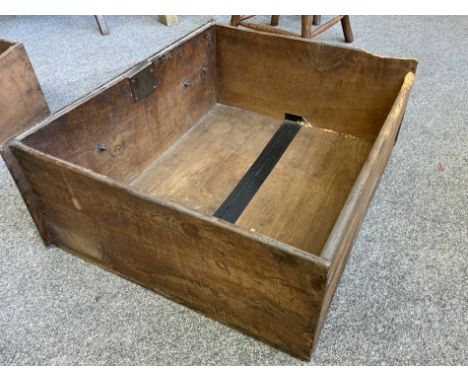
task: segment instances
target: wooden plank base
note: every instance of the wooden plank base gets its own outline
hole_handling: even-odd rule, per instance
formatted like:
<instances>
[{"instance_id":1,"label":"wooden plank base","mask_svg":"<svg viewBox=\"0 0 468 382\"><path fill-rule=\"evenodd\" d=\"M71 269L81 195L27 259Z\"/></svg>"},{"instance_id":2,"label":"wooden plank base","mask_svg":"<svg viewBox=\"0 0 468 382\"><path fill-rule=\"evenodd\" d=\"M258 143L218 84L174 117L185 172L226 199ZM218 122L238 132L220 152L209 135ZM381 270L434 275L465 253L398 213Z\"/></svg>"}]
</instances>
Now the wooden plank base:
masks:
<instances>
[{"instance_id":1,"label":"wooden plank base","mask_svg":"<svg viewBox=\"0 0 468 382\"><path fill-rule=\"evenodd\" d=\"M238 220L237 224L314 254L319 255L371 148L373 140L355 137L329 130L324 130L305 123L290 146Z\"/></svg>"},{"instance_id":2,"label":"wooden plank base","mask_svg":"<svg viewBox=\"0 0 468 382\"><path fill-rule=\"evenodd\" d=\"M312 253L319 255L324 244L372 146L373 140L356 137L334 131L321 129L304 122L301 129L245 209L236 224ZM211 111L168 151L155 161L131 182L131 186L155 196L166 198L202 213L213 215L236 187L273 136L283 121L238 108L217 104Z\"/></svg>"},{"instance_id":3,"label":"wooden plank base","mask_svg":"<svg viewBox=\"0 0 468 382\"><path fill-rule=\"evenodd\" d=\"M281 120L236 108L217 104L186 134L170 149L152 163L137 177L129 185L155 196L166 198L202 213L212 215L223 202L255 160L281 124Z\"/></svg>"}]
</instances>

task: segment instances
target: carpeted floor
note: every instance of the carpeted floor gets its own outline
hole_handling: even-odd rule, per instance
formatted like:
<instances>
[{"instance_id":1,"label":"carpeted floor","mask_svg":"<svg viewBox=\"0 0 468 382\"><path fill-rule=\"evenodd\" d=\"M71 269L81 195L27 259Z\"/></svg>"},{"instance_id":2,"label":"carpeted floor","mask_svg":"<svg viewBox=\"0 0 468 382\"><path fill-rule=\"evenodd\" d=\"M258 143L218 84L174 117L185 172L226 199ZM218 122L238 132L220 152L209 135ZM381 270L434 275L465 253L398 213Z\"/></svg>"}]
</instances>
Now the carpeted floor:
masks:
<instances>
[{"instance_id":1,"label":"carpeted floor","mask_svg":"<svg viewBox=\"0 0 468 382\"><path fill-rule=\"evenodd\" d=\"M378 54L417 57L419 61L416 83L408 107L399 140L371 205L336 294L311 365L336 364L468 364L468 43L468 17L351 17L356 41L352 45ZM234 364L258 364L283 365L303 363L279 351L53 247L44 247L4 164L0 162L0 364ZM0 38L22 41L26 47L51 108L55 112L208 20L210 16L180 17L178 26L167 28L151 17L106 17L112 33L107 37L100 36L92 17L0 17ZM318 40L344 45L339 26L320 36ZM282 17L281 25L298 30L299 21L297 16Z\"/></svg>"}]
</instances>

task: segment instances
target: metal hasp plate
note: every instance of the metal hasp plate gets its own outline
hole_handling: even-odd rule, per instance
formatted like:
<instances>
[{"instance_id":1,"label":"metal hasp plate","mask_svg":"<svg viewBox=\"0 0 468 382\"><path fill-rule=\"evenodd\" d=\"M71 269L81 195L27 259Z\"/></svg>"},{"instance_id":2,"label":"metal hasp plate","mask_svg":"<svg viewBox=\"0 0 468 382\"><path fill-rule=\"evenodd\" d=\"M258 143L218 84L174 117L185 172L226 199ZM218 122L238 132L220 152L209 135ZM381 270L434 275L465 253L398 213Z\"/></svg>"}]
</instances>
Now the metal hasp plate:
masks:
<instances>
[{"instance_id":1,"label":"metal hasp plate","mask_svg":"<svg viewBox=\"0 0 468 382\"><path fill-rule=\"evenodd\" d=\"M135 102L137 102L143 99L150 94L156 90L158 84L154 77L152 65L149 65L131 77L129 79L131 89L133 98Z\"/></svg>"}]
</instances>

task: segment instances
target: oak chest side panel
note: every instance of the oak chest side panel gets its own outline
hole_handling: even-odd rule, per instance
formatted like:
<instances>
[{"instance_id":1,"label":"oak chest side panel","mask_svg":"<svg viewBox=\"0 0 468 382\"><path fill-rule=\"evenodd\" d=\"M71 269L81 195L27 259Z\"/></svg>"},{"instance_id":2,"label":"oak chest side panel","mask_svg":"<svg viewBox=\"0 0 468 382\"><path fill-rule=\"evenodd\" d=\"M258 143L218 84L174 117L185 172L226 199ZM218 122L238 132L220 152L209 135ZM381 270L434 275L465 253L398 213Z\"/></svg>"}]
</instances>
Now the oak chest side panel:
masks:
<instances>
[{"instance_id":1,"label":"oak chest side panel","mask_svg":"<svg viewBox=\"0 0 468 382\"><path fill-rule=\"evenodd\" d=\"M43 205L46 223L56 245L93 261L108 269L208 315L302 358L309 358L326 284L328 262L316 257L311 257L273 244L211 218L203 217L148 198L112 181L42 154L17 142L12 148L32 187Z\"/></svg>"},{"instance_id":2,"label":"oak chest side panel","mask_svg":"<svg viewBox=\"0 0 468 382\"><path fill-rule=\"evenodd\" d=\"M131 89L132 73L127 72L116 82L85 102L76 106L25 138L24 142L40 151L127 183L142 172L144 168L170 147L216 104L215 71L215 43L213 30L209 29L199 34L166 52L153 58L147 63L155 90L144 98L135 100Z\"/></svg>"},{"instance_id":3,"label":"oak chest side panel","mask_svg":"<svg viewBox=\"0 0 468 382\"><path fill-rule=\"evenodd\" d=\"M324 322L329 307L355 240L366 214L367 210L380 181L397 139L415 77L414 72L408 72L399 93L376 141L339 217L322 252L321 257L331 262L327 283L327 288L324 298L321 316L317 329L318 334Z\"/></svg>"}]
</instances>

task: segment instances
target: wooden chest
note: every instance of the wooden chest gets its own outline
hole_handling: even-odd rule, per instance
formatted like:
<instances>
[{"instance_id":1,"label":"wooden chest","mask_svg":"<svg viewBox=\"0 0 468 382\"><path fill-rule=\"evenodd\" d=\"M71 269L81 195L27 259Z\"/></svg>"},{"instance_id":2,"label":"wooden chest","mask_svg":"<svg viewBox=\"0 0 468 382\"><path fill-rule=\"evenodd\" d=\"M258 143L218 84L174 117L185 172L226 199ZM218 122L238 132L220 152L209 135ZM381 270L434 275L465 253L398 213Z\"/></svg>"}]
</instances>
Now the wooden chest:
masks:
<instances>
[{"instance_id":1,"label":"wooden chest","mask_svg":"<svg viewBox=\"0 0 468 382\"><path fill-rule=\"evenodd\" d=\"M301 358L309 359L354 239L394 146L414 79L416 61L375 56L362 51L210 24L186 37L73 104L16 137L8 144L31 190L31 212L45 242L57 246Z\"/></svg>"}]
</instances>

